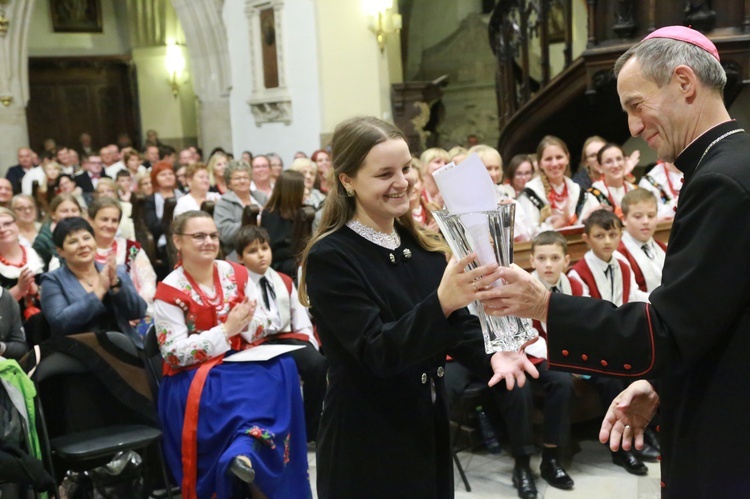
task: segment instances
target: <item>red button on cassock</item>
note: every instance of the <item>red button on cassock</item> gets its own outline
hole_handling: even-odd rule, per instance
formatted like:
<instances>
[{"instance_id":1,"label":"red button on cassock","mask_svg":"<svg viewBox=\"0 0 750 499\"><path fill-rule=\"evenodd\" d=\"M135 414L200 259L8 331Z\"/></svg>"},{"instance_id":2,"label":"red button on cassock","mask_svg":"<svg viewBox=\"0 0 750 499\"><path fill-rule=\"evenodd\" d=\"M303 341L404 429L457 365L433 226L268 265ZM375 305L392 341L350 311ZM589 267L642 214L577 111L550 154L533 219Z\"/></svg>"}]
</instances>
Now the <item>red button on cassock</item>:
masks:
<instances>
[{"instance_id":1,"label":"red button on cassock","mask_svg":"<svg viewBox=\"0 0 750 499\"><path fill-rule=\"evenodd\" d=\"M588 356L585 354L584 353L581 357L583 361L587 361L588 360Z\"/></svg>"},{"instance_id":2,"label":"red button on cassock","mask_svg":"<svg viewBox=\"0 0 750 499\"><path fill-rule=\"evenodd\" d=\"M563 356L567 357L569 355L569 351L567 350L563 350L562 353Z\"/></svg>"},{"instance_id":3,"label":"red button on cassock","mask_svg":"<svg viewBox=\"0 0 750 499\"><path fill-rule=\"evenodd\" d=\"M625 370L630 370L632 366L629 364L624 364L624 366L623 366Z\"/></svg>"},{"instance_id":4,"label":"red button on cassock","mask_svg":"<svg viewBox=\"0 0 750 499\"><path fill-rule=\"evenodd\" d=\"M603 367L606 367L608 364L606 360L601 360L600 362Z\"/></svg>"}]
</instances>

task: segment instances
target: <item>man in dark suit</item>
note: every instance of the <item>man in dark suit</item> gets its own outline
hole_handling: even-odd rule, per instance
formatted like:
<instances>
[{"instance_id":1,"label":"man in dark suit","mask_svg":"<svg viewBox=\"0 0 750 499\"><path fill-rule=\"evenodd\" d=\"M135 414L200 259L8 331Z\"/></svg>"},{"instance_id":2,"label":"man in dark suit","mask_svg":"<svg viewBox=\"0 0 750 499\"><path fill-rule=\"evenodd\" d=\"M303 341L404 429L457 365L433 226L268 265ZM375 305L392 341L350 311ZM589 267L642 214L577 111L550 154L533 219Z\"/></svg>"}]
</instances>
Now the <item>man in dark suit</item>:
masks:
<instances>
[{"instance_id":1,"label":"man in dark suit","mask_svg":"<svg viewBox=\"0 0 750 499\"><path fill-rule=\"evenodd\" d=\"M93 193L100 178L109 178L103 171L104 164L102 161L100 156L92 155L91 156L85 157L83 161L82 169L74 178L76 185L80 187L83 193Z\"/></svg>"},{"instance_id":2,"label":"man in dark suit","mask_svg":"<svg viewBox=\"0 0 750 499\"><path fill-rule=\"evenodd\" d=\"M14 195L21 193L21 182L25 174L34 166L33 161L33 157L31 149L26 147L22 147L18 149L17 155L18 159L18 164L9 168L6 173L6 177L11 183Z\"/></svg>"},{"instance_id":3,"label":"man in dark suit","mask_svg":"<svg viewBox=\"0 0 750 499\"><path fill-rule=\"evenodd\" d=\"M599 437L614 449L642 446L644 429L659 405L660 419L662 497L750 497L750 454L745 443L750 442L750 362L750 284L749 231L744 229L750 222L750 136L730 117L722 99L726 76L713 43L696 31L678 25L657 30L623 54L615 66L618 93L633 136L641 136L662 160L672 162L685 176L668 246L661 285L650 294L650 303L629 303L618 308L607 302L550 293L517 267L500 272L508 284L497 290L479 292L490 314L515 315L548 321L549 367L587 374L607 374L631 380L656 378L658 385L638 380L612 402Z\"/></svg>"}]
</instances>

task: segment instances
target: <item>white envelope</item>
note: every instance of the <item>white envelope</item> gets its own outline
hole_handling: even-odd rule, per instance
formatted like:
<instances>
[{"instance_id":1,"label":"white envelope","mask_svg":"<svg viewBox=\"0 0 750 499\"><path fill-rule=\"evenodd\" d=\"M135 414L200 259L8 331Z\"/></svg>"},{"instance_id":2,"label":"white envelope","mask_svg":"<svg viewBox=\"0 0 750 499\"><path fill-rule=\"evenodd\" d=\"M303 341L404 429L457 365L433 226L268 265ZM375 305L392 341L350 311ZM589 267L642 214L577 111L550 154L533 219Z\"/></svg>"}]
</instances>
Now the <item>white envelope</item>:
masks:
<instances>
[{"instance_id":1,"label":"white envelope","mask_svg":"<svg viewBox=\"0 0 750 499\"><path fill-rule=\"evenodd\" d=\"M239 362L262 361L269 360L285 353L304 348L304 346L298 345L268 344L261 344L234 354L224 358L223 362Z\"/></svg>"}]
</instances>

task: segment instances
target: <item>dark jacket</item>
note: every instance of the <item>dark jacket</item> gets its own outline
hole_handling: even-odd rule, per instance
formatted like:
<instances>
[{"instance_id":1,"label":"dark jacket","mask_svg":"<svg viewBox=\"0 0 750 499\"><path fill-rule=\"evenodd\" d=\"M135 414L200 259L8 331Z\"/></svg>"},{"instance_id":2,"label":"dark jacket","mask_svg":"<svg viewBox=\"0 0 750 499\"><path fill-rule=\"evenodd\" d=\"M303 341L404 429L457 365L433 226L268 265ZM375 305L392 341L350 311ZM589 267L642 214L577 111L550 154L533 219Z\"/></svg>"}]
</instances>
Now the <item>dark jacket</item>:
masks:
<instances>
[{"instance_id":1,"label":"dark jacket","mask_svg":"<svg viewBox=\"0 0 750 499\"><path fill-rule=\"evenodd\" d=\"M446 319L437 296L437 289L446 265L445 255L424 251L406 232L400 231L403 246L392 251L369 242L346 226L318 242L310 251L307 272L307 287L322 344L329 362L329 386L326 394L318 438L317 459L317 488L319 498L361 497L453 498L453 470L449 440L449 423L444 380L444 367L447 354L473 368L480 379L489 380L490 370L478 321L465 310L459 310ZM406 247L411 251L411 257L404 257Z\"/></svg>"},{"instance_id":2,"label":"dark jacket","mask_svg":"<svg viewBox=\"0 0 750 499\"><path fill-rule=\"evenodd\" d=\"M609 374L627 379L657 378L660 398L660 427L662 496L671 498L750 497L750 454L745 443L750 441L750 425L746 424L750 410L750 326L750 231L744 229L750 224L750 136L744 133L721 136L741 127L729 121L706 132L687 147L674 162L685 177L669 241L661 286L650 293L651 304L631 303L616 309L611 303L555 293L550 297L548 324L549 367L587 374Z\"/></svg>"}]
</instances>

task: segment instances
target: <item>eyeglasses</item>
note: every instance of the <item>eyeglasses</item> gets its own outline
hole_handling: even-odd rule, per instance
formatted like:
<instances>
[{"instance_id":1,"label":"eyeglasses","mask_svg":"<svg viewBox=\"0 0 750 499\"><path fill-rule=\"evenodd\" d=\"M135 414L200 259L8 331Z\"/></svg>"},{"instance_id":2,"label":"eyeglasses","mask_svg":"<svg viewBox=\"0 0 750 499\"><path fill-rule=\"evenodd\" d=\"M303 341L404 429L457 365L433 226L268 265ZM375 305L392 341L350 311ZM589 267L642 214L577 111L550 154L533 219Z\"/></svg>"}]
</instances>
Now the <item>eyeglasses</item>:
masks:
<instances>
[{"instance_id":1,"label":"eyeglasses","mask_svg":"<svg viewBox=\"0 0 750 499\"><path fill-rule=\"evenodd\" d=\"M35 209L34 208L33 206L18 206L12 209L15 211L18 212L31 212Z\"/></svg>"},{"instance_id":2,"label":"eyeglasses","mask_svg":"<svg viewBox=\"0 0 750 499\"><path fill-rule=\"evenodd\" d=\"M248 176L234 176L230 178L230 181L237 182L248 182L250 181L250 177Z\"/></svg>"},{"instance_id":3,"label":"eyeglasses","mask_svg":"<svg viewBox=\"0 0 750 499\"><path fill-rule=\"evenodd\" d=\"M205 242L207 238L210 238L217 241L219 240L219 234L220 233L216 232L209 234L198 232L200 233L194 233L190 234L184 233L178 233L178 235L191 237L195 243L201 243Z\"/></svg>"}]
</instances>

